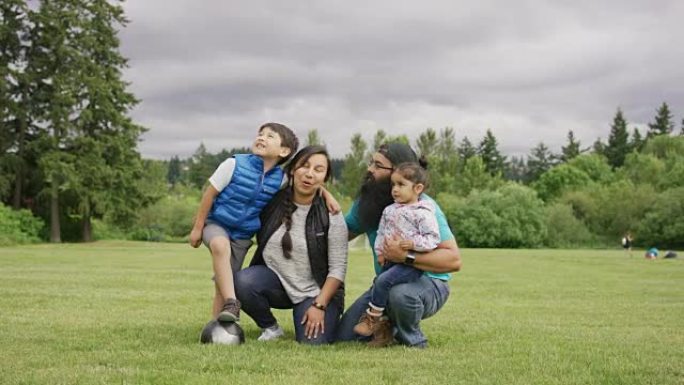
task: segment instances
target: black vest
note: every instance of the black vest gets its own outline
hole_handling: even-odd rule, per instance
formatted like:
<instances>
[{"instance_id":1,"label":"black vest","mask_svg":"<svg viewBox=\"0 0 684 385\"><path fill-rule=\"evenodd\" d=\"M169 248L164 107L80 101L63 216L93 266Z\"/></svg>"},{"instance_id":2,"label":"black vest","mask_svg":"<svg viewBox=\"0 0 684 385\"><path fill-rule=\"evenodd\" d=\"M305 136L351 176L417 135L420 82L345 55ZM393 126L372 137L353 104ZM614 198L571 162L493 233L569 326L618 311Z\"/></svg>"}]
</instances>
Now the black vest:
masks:
<instances>
[{"instance_id":1,"label":"black vest","mask_svg":"<svg viewBox=\"0 0 684 385\"><path fill-rule=\"evenodd\" d=\"M324 200L318 193L314 198L306 219L305 230L309 261L313 277L319 287L323 286L328 274L328 245L329 213ZM280 190L263 210L260 215L261 223L261 228L257 235L257 249L249 265L264 265L263 251L269 239L280 227L283 223L283 219L286 213L286 206L284 202L288 197L287 190ZM333 298L334 302L341 307L340 311L344 310L344 283L342 283Z\"/></svg>"}]
</instances>

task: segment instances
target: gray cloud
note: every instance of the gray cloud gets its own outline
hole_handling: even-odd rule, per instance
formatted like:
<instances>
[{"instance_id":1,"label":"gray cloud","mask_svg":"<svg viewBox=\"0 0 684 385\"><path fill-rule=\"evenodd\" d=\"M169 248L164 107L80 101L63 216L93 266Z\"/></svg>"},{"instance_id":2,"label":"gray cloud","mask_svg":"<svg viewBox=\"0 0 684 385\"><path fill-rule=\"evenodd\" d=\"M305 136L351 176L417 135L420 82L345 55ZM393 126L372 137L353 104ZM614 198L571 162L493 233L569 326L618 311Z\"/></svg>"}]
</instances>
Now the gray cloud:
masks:
<instances>
[{"instance_id":1,"label":"gray cloud","mask_svg":"<svg viewBox=\"0 0 684 385\"><path fill-rule=\"evenodd\" d=\"M258 126L267 121L283 122L294 128L302 138L315 127L336 157L345 155L352 135L360 131L369 142L377 129L414 138L427 128L454 127L459 140L465 135L477 143L489 127L497 137L504 151L521 155L542 140L556 150L565 142L567 131L572 129L587 147L598 137L606 138L615 109L621 106L632 126L644 127L664 100L675 113L678 127L684 113L684 49L675 38L684 35L684 4L676 1L573 1L551 2L527 0L513 3L493 0L471 4L448 1L415 2L403 1L373 1L360 4L338 1L257 2L148 0L123 3L131 23L121 32L122 50L131 62L125 74L142 103L133 112L134 119L149 128L139 148L145 157L189 156L202 141L211 151L249 145Z\"/></svg>"}]
</instances>

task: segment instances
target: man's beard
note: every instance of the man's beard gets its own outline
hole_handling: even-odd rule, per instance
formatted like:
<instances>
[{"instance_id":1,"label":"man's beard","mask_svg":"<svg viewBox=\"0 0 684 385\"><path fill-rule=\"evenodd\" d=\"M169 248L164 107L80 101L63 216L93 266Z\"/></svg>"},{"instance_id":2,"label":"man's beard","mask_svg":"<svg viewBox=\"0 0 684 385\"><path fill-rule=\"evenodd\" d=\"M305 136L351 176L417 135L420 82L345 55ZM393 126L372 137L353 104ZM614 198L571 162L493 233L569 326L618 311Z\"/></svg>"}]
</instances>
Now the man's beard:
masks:
<instances>
[{"instance_id":1,"label":"man's beard","mask_svg":"<svg viewBox=\"0 0 684 385\"><path fill-rule=\"evenodd\" d=\"M365 177L358 196L358 217L362 232L370 230L377 229L384 209L394 201L391 195L391 182L389 178L382 179L376 181L370 172Z\"/></svg>"}]
</instances>

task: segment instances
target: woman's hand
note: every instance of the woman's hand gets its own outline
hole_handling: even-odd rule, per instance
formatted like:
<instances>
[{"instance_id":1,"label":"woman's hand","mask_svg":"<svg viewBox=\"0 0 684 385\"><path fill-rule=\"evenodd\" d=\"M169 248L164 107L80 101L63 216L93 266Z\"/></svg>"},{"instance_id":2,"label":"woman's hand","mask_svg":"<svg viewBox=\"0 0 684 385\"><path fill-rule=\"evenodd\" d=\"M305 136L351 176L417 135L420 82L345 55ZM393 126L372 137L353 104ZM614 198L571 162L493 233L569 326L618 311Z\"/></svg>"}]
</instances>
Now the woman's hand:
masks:
<instances>
[{"instance_id":1,"label":"woman's hand","mask_svg":"<svg viewBox=\"0 0 684 385\"><path fill-rule=\"evenodd\" d=\"M310 306L304 315L301 324L305 325L305 336L309 339L313 339L317 338L319 334L323 335L324 329L325 311L317 308L313 306Z\"/></svg>"}]
</instances>

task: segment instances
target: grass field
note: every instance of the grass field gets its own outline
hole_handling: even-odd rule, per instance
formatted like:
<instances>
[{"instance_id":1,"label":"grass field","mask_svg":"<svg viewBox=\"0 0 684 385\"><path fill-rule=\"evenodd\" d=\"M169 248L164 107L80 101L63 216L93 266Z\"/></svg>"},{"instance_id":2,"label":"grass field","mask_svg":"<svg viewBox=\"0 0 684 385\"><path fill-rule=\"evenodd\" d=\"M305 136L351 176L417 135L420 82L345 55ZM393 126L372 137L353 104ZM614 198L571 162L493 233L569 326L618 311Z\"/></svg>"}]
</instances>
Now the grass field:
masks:
<instances>
[{"instance_id":1,"label":"grass field","mask_svg":"<svg viewBox=\"0 0 684 385\"><path fill-rule=\"evenodd\" d=\"M451 280L452 296L439 314L422 322L431 347L423 351L396 346L374 351L354 342L321 347L300 346L294 342L290 311L276 311L288 338L272 343L257 343L258 327L245 315L242 322L248 342L241 346L210 346L198 344L199 331L208 320L212 293L209 253L179 244L103 242L86 245L43 245L0 249L0 384L348 384L684 384L684 260L649 260L626 256L619 250L462 250L465 268ZM350 253L347 302L351 302L371 281L371 268L367 251L357 250Z\"/></svg>"}]
</instances>

